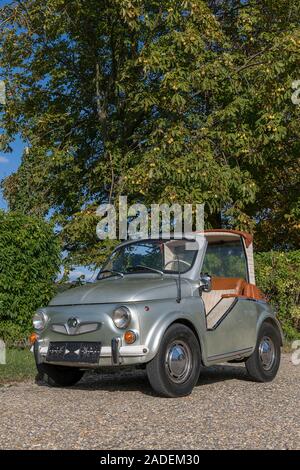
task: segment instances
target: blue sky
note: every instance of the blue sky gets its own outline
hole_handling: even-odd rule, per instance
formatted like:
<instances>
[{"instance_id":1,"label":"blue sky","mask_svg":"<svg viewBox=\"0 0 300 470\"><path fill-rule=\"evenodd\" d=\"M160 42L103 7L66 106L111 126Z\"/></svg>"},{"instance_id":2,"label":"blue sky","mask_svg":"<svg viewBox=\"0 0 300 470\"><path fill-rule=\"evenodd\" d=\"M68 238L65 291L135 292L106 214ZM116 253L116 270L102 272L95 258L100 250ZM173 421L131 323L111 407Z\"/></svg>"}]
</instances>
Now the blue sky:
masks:
<instances>
[{"instance_id":1,"label":"blue sky","mask_svg":"<svg viewBox=\"0 0 300 470\"><path fill-rule=\"evenodd\" d=\"M13 172L17 169L20 163L23 150L24 144L18 136L15 141L12 145L12 152L8 154L4 154L4 153L0 151L0 179L4 178ZM0 194L0 208L6 208L6 204L3 198L2 194ZM7 3L10 3L6 0L0 0L0 8ZM6 77L0 77L0 79L4 79Z\"/></svg>"},{"instance_id":2,"label":"blue sky","mask_svg":"<svg viewBox=\"0 0 300 470\"><path fill-rule=\"evenodd\" d=\"M23 150L24 144L20 138L18 137L15 141L12 146L12 152L7 154L0 152L0 180L12 173L16 171L20 163ZM5 208L7 207L6 203L3 198L2 193L0 195L0 208Z\"/></svg>"}]
</instances>

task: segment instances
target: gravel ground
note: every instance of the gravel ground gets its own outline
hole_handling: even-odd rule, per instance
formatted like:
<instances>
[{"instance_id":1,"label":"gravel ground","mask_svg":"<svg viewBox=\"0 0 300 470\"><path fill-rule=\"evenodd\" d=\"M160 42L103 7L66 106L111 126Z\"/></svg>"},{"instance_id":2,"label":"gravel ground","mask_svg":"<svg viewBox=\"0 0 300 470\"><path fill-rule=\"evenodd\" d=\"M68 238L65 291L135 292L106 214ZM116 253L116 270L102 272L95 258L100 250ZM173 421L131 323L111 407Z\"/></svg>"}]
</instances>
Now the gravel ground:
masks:
<instances>
[{"instance_id":1,"label":"gravel ground","mask_svg":"<svg viewBox=\"0 0 300 470\"><path fill-rule=\"evenodd\" d=\"M290 355L284 354L279 374L274 382L265 384L254 383L248 380L244 368L239 365L225 365L213 367L204 370L197 386L189 397L174 399L159 398L153 394L143 371L104 375L90 374L85 376L77 386L67 389L51 388L28 382L0 387L0 448L8 449L233 449L249 448L254 449L300 449L300 366L292 365Z\"/></svg>"}]
</instances>

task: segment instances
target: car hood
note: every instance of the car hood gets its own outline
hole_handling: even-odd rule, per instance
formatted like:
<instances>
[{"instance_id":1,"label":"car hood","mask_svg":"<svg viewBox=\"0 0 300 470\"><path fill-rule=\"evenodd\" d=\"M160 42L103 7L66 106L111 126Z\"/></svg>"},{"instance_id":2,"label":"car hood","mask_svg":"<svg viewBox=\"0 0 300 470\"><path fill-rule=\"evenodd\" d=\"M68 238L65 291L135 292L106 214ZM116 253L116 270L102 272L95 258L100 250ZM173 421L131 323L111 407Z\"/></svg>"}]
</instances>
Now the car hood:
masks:
<instances>
[{"instance_id":1,"label":"car hood","mask_svg":"<svg viewBox=\"0 0 300 470\"><path fill-rule=\"evenodd\" d=\"M177 286L178 278L169 276L163 278L156 275L128 275L121 278L114 277L97 281L93 283L67 290L53 298L49 305L52 306L65 305L117 303L152 300L177 298ZM187 297L193 295L193 283L186 279L181 278L181 293L182 297Z\"/></svg>"}]
</instances>

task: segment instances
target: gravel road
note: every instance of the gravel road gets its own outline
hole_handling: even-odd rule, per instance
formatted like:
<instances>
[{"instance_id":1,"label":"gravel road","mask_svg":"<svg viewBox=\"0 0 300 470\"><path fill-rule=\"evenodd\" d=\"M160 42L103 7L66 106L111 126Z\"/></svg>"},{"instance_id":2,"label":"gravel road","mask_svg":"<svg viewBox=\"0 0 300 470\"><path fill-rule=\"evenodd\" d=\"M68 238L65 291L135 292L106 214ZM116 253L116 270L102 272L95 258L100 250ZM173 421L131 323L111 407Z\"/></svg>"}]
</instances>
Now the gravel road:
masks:
<instances>
[{"instance_id":1,"label":"gravel road","mask_svg":"<svg viewBox=\"0 0 300 470\"><path fill-rule=\"evenodd\" d=\"M189 397L177 399L166 399L157 397L153 394L143 371L101 376L96 374L87 374L77 386L67 389L51 388L28 382L0 387L0 448L9 449L202 449L263 449L300 449L300 366L292 365L290 355L285 354L276 381L266 384L254 383L248 380L244 367L237 365L216 366L204 370L197 386Z\"/></svg>"}]
</instances>

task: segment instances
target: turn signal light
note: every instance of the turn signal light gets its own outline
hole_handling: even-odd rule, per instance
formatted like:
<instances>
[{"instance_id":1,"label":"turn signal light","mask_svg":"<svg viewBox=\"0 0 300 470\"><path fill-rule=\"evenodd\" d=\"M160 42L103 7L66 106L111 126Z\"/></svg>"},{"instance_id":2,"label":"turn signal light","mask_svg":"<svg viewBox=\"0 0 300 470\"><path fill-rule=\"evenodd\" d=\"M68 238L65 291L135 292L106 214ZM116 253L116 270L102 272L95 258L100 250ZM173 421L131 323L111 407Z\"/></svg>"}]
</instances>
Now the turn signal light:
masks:
<instances>
[{"instance_id":1,"label":"turn signal light","mask_svg":"<svg viewBox=\"0 0 300 470\"><path fill-rule=\"evenodd\" d=\"M125 332L124 337L125 341L127 344L131 344L135 342L137 337L136 338L136 334L131 330L129 330Z\"/></svg>"},{"instance_id":2,"label":"turn signal light","mask_svg":"<svg viewBox=\"0 0 300 470\"><path fill-rule=\"evenodd\" d=\"M34 332L29 336L29 341L30 345L33 345L36 341L38 339L38 335Z\"/></svg>"}]
</instances>

